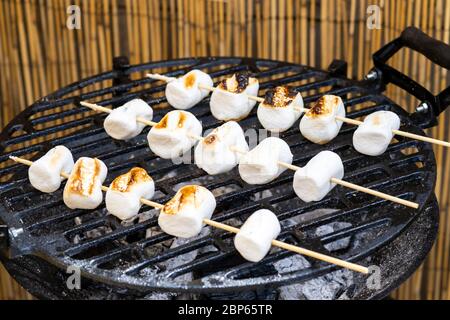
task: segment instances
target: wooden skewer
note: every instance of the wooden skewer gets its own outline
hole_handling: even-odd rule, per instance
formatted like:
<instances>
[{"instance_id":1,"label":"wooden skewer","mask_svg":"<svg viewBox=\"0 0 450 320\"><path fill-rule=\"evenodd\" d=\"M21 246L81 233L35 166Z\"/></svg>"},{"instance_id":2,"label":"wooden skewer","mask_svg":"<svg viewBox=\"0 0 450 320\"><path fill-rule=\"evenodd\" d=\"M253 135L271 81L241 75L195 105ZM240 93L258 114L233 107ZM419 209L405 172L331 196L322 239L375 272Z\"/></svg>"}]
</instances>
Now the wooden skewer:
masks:
<instances>
[{"instance_id":1,"label":"wooden skewer","mask_svg":"<svg viewBox=\"0 0 450 320\"><path fill-rule=\"evenodd\" d=\"M340 185L354 190L372 195L386 200L390 201L416 209L419 209L419 204L411 201L406 200L384 193L377 191L364 187L339 179L333 177L330 182ZM300 169L300 167L284 162L278 161L278 165L282 166L288 169L295 171Z\"/></svg>"},{"instance_id":2,"label":"wooden skewer","mask_svg":"<svg viewBox=\"0 0 450 320\"><path fill-rule=\"evenodd\" d=\"M80 104L93 110L100 112L111 113L112 111L113 110L99 105L87 102L82 101ZM152 121L145 119L141 117L137 117L136 120L139 122L152 127L157 125L157 122ZM204 138L190 133L188 133L188 136L194 139L198 140L202 140Z\"/></svg>"},{"instance_id":3,"label":"wooden skewer","mask_svg":"<svg viewBox=\"0 0 450 320\"><path fill-rule=\"evenodd\" d=\"M416 209L419 207L419 204L380 192L351 183L336 178L332 178L332 182L343 186L352 189L372 195L390 201L410 207ZM112 110L99 105L86 102L80 102L80 104L84 106L100 112L110 113ZM278 165L294 171L298 170L300 167L284 162L278 161ZM150 126L154 126L158 123L137 117L137 121ZM230 150L237 153L245 154L246 152L235 147L231 145ZM188 133L188 136L194 139L201 141L204 139L203 137Z\"/></svg>"},{"instance_id":4,"label":"wooden skewer","mask_svg":"<svg viewBox=\"0 0 450 320\"><path fill-rule=\"evenodd\" d=\"M446 147L450 147L450 142L445 141L420 135L415 134L399 130L391 130L394 134L412 139L426 142L439 145ZM335 116L335 120L336 119L345 123L359 126L364 122L357 120L349 118L339 116ZM175 80L176 78L164 76L159 74L147 74L147 77L157 80L160 80L168 82ZM219 90L221 89L209 86L199 84L199 88L211 91ZM262 102L266 99L257 96L247 95L249 99L259 102ZM295 110L306 113L310 110L307 108L295 108Z\"/></svg>"},{"instance_id":5,"label":"wooden skewer","mask_svg":"<svg viewBox=\"0 0 450 320\"><path fill-rule=\"evenodd\" d=\"M319 260L323 261L361 273L368 274L369 272L368 268L363 266L352 263L316 252L293 245L283 242L277 240L273 240L272 245L280 248L300 254L312 257ZM206 224L219 229L233 233L238 233L239 229L219 222L208 219L203 219L203 222ZM160 210L164 208L164 205L159 203L155 202L142 198L140 198L140 202L146 205ZM25 159L13 156L8 157L13 161L29 166L31 166L33 162ZM61 171L60 175L65 178L69 178L69 174ZM101 186L101 189L106 192L109 188L105 186Z\"/></svg>"},{"instance_id":6,"label":"wooden skewer","mask_svg":"<svg viewBox=\"0 0 450 320\"><path fill-rule=\"evenodd\" d=\"M290 244L277 240L272 240L272 245L283 249L314 258L323 261L339 266L355 271L366 274L369 272L368 268L326 255L313 251ZM204 223L216 228L222 229L231 233L238 233L239 229L231 226L220 223L219 222L207 219L203 219Z\"/></svg>"}]
</instances>

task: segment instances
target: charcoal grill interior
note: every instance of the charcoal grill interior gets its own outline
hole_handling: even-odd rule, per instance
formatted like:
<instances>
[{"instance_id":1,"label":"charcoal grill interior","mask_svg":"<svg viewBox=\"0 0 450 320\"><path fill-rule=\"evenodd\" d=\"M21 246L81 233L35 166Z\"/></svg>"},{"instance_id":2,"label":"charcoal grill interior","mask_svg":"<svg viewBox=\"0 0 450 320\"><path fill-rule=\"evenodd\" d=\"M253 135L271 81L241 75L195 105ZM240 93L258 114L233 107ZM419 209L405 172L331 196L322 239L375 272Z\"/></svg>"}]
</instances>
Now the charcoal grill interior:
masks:
<instances>
[{"instance_id":1,"label":"charcoal grill interior","mask_svg":"<svg viewBox=\"0 0 450 320\"><path fill-rule=\"evenodd\" d=\"M95 210L71 210L64 206L61 189L53 194L43 194L32 188L27 180L27 168L8 159L10 154L34 160L56 145L64 144L72 151L75 159L82 156L99 157L109 168L106 184L135 165L145 168L155 180L157 192L153 200L162 203L170 199L181 184L197 183L206 187L216 195L217 207L212 219L236 226L240 226L251 213L260 208L268 208L276 213L282 225L281 240L351 261L369 265L368 257L377 250L388 245L403 232L425 208L433 193L436 168L434 155L429 144L397 137L384 154L378 157L370 157L359 154L352 148L352 135L356 127L344 124L338 137L324 146L310 143L300 135L297 123L281 136L290 146L294 156L293 164L302 166L319 151L332 150L342 157L345 169L345 180L419 203L421 208L415 210L338 186L321 202L305 203L298 199L292 189L293 172L287 171L274 181L263 186L250 186L241 180L235 168L231 173L209 176L193 164L178 164L158 158L149 150L146 139L148 128L131 141L114 141L104 131L102 125L105 114L96 113L78 105L83 100L109 107L116 107L133 98L142 98L155 108L155 122L169 110L164 95L164 83L145 78L145 73L163 72L170 76L178 76L194 68L208 72L216 82L238 71L251 71L260 81L260 93L279 84L288 84L304 96L305 103L311 103L326 92L343 97L349 118L359 118L378 110L392 110L401 117L403 131L424 134L403 109L381 94L379 86L367 81L353 81L345 78L345 65L336 61L328 71L278 61L223 57L174 60L129 66L126 59L116 59L113 70L70 85L38 101L28 108L4 129L0 137L1 197L0 217L10 230L10 254L16 256L31 254L62 268L72 265L80 266L84 278L137 290L208 292L239 291L276 286L311 279L332 271L336 267L307 258L310 265L306 268L280 273L273 264L293 254L275 249L262 261L256 264L247 262L236 253L232 241L232 235L206 227L200 236L174 244L174 238L158 231L156 211L144 206L138 219L123 225L116 218L107 215L103 204ZM201 120L205 131L221 124L209 114L209 99L205 100L189 111ZM249 117L239 122L244 129L263 129L256 118L256 107ZM317 228L334 222L345 223L345 228L318 236ZM351 239L347 247L329 252L329 244L342 239ZM190 254L182 264L174 259Z\"/></svg>"}]
</instances>

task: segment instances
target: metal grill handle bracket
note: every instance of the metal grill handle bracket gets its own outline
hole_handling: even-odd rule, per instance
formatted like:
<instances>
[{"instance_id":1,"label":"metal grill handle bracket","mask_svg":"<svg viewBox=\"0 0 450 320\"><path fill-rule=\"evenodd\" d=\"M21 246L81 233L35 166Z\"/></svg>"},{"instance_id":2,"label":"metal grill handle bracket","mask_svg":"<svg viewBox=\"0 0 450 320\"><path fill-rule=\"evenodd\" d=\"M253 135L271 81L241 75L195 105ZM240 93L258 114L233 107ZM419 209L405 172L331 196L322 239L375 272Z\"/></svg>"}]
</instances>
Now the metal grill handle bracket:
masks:
<instances>
[{"instance_id":1,"label":"metal grill handle bracket","mask_svg":"<svg viewBox=\"0 0 450 320\"><path fill-rule=\"evenodd\" d=\"M376 81L383 87L390 83L397 85L420 100L421 102L416 112L411 115L412 119L415 123L423 128L427 128L437 125L437 118L450 104L450 87L444 90L440 94L435 95L411 78L397 70L387 64L387 61L402 48L407 47L424 55L433 62L448 70L450 69L450 45L430 37L415 27L409 27L404 30L400 36L387 44L379 50L373 55L373 59L375 67L365 78L370 81Z\"/></svg>"},{"instance_id":2,"label":"metal grill handle bracket","mask_svg":"<svg viewBox=\"0 0 450 320\"><path fill-rule=\"evenodd\" d=\"M9 244L9 240L8 229L7 225L0 220L0 253L4 253L8 250Z\"/></svg>"},{"instance_id":3,"label":"metal grill handle bracket","mask_svg":"<svg viewBox=\"0 0 450 320\"><path fill-rule=\"evenodd\" d=\"M131 80L127 71L129 69L130 65L128 57L124 56L120 56L118 57L114 57L113 60L113 69L117 72L117 76L114 78L113 82L113 86L119 86L125 84L127 84L131 82ZM116 89L113 94L115 96L120 96L128 91L128 89Z\"/></svg>"}]
</instances>

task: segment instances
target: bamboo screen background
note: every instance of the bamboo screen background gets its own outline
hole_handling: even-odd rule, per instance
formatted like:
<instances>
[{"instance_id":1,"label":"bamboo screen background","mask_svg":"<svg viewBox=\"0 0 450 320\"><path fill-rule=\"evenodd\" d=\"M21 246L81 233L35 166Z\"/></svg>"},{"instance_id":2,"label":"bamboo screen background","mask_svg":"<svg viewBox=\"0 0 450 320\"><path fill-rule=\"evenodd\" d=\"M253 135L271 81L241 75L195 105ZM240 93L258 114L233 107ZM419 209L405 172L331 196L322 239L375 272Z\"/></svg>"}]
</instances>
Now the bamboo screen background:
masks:
<instances>
[{"instance_id":1,"label":"bamboo screen background","mask_svg":"<svg viewBox=\"0 0 450 320\"><path fill-rule=\"evenodd\" d=\"M340 0L308 1L278 0L110 0L97 1L53 0L0 0L0 71L0 120L3 127L18 113L37 99L67 84L112 68L112 56L127 55L133 64L164 59L193 56L234 55L277 59L326 68L334 57L349 61L349 76L360 79L372 68L371 55L386 42L396 38L406 26L414 25L436 38L450 43L450 0L398 0L394 1ZM426 261L408 281L392 295L397 299L450 299L450 214L449 201L450 157L444 148L435 148L438 165L438 178L436 188L441 210L441 222L438 240ZM392 64L437 93L450 84L448 71L434 66L421 56L404 49L391 60ZM10 278L4 270L0 268L0 299L32 298ZM67 7L73 4L81 7L81 30L69 30L66 25ZM411 111L418 103L397 88L389 87L386 94ZM441 125L429 131L431 136L449 141L450 111L440 117ZM368 5L378 5L381 9L381 29L367 29Z\"/></svg>"}]
</instances>

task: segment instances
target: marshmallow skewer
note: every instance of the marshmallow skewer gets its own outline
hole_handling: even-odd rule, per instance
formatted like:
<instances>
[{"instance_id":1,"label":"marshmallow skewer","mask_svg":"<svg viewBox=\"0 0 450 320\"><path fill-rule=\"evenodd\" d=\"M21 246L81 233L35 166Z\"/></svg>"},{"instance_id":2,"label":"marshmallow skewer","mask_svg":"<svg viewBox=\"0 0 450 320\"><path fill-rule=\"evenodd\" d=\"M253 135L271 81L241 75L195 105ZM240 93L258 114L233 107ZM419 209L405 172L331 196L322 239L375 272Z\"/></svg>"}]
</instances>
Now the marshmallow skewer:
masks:
<instances>
[{"instance_id":1,"label":"marshmallow skewer","mask_svg":"<svg viewBox=\"0 0 450 320\"><path fill-rule=\"evenodd\" d=\"M93 110L100 112L111 113L113 109L108 108L95 104L83 101L80 104ZM141 117L137 117L136 120L137 121L148 126L152 127L157 125L159 123L152 121L148 120ZM195 135L188 133L188 136L195 139L200 140L204 139L203 138L203 137Z\"/></svg>"},{"instance_id":2,"label":"marshmallow skewer","mask_svg":"<svg viewBox=\"0 0 450 320\"><path fill-rule=\"evenodd\" d=\"M342 186L348 188L361 192L369 194L380 198L410 207L415 209L419 209L419 204L411 201L406 200L393 196L374 190L355 184L339 179L335 178L331 178L331 182ZM300 167L291 164L280 162L277 164L293 171L296 171L300 169Z\"/></svg>"},{"instance_id":3,"label":"marshmallow skewer","mask_svg":"<svg viewBox=\"0 0 450 320\"><path fill-rule=\"evenodd\" d=\"M368 268L360 265L349 262L329 256L313 251L277 240L272 240L272 245L283 249L307 256L345 268L358 272L365 274L368 274L369 272ZM203 219L203 223L222 230L227 231L231 233L238 233L240 229L219 222L208 219ZM159 210L163 209L165 205L155 202L142 198L139 199L141 203ZM16 162L29 166L30 166L34 163L32 161L13 156L10 156L10 159ZM65 172L61 172L60 175L65 178L69 178L69 174ZM101 189L106 192L110 189L106 186L102 186Z\"/></svg>"},{"instance_id":4,"label":"marshmallow skewer","mask_svg":"<svg viewBox=\"0 0 450 320\"><path fill-rule=\"evenodd\" d=\"M407 206L416 209L420 206L417 203L406 200L364 187L348 182L333 177L331 182L354 190L372 195L383 199ZM80 104L96 111L109 113L112 111L111 109L94 104L82 101ZM293 171L297 171L300 167L284 162L278 161L278 165L286 168ZM149 120L137 117L137 121L153 127L158 123ZM247 152L234 147L230 147L231 151L243 154ZM188 133L189 136L200 141L204 139L204 138L200 136L194 135Z\"/></svg>"},{"instance_id":5,"label":"marshmallow skewer","mask_svg":"<svg viewBox=\"0 0 450 320\"><path fill-rule=\"evenodd\" d=\"M450 148L450 142L445 141L420 135L415 134L403 131L393 129L392 132L397 135L412 139L426 142ZM357 120L353 119L339 116L338 115L334 117L336 120L341 121L345 123L358 126L364 122ZM147 77L157 80L168 82L175 80L176 78L172 77L168 77L163 75L157 74L147 74ZM220 89L213 87L207 86L199 83L199 88L211 91L220 90ZM247 98L259 102L264 102L265 98L249 95L247 95ZM305 113L310 110L307 108L294 108L294 110L299 111Z\"/></svg>"}]
</instances>

